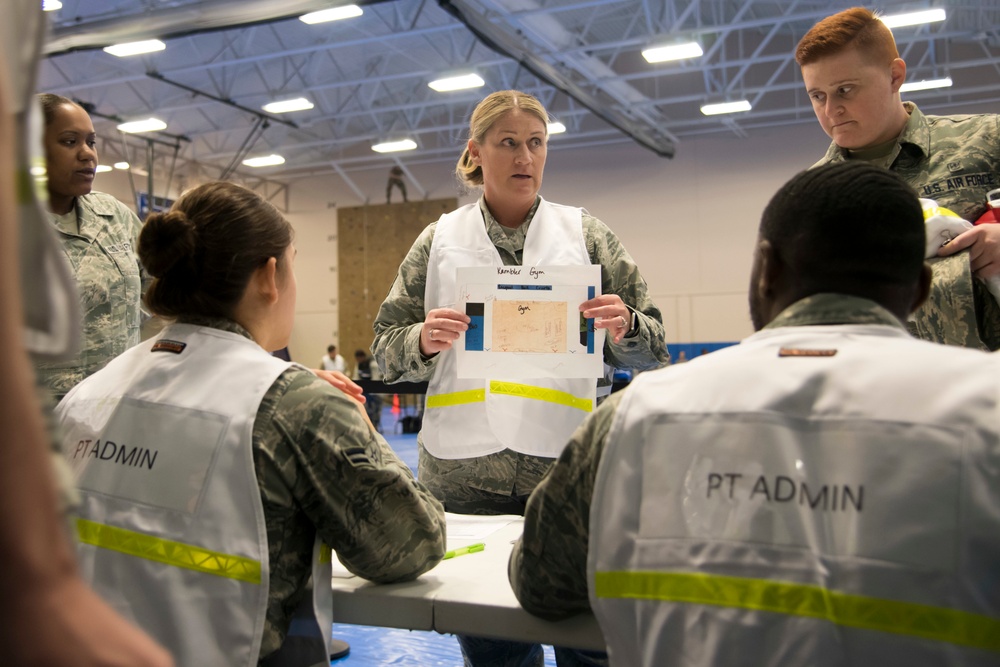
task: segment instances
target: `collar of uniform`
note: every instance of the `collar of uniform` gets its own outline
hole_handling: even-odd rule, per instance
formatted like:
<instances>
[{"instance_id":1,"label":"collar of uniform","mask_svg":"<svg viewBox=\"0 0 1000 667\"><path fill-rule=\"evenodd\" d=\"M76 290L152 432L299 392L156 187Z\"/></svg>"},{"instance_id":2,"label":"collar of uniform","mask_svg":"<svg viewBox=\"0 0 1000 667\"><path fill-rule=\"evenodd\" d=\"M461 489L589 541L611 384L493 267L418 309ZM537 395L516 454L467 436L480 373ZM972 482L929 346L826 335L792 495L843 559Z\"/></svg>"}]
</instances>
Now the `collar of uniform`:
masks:
<instances>
[{"instance_id":1,"label":"collar of uniform","mask_svg":"<svg viewBox=\"0 0 1000 667\"><path fill-rule=\"evenodd\" d=\"M926 118L914 103L908 101L903 103L909 115L909 119L901 134L899 142L901 145L908 144L913 146L920 150L924 156L930 155L930 129L929 124Z\"/></svg>"},{"instance_id":2,"label":"collar of uniform","mask_svg":"<svg viewBox=\"0 0 1000 667\"><path fill-rule=\"evenodd\" d=\"M901 145L912 145L926 155L930 154L930 136L929 125L926 118L914 103L907 101L902 103L909 114L909 118L897 141ZM831 143L822 162L841 161L849 159L849 151L838 146L835 141Z\"/></svg>"},{"instance_id":3,"label":"collar of uniform","mask_svg":"<svg viewBox=\"0 0 1000 667\"><path fill-rule=\"evenodd\" d=\"M95 220L95 217L113 219L117 212L116 201L109 195L98 192L93 192L76 198L75 209L77 213L78 235L93 241L102 233L104 222Z\"/></svg>"},{"instance_id":4,"label":"collar of uniform","mask_svg":"<svg viewBox=\"0 0 1000 667\"><path fill-rule=\"evenodd\" d=\"M875 302L864 298L836 293L820 293L802 299L787 307L764 328L769 329L794 326L859 324L870 324L891 326L904 330L904 325L890 312Z\"/></svg>"},{"instance_id":5,"label":"collar of uniform","mask_svg":"<svg viewBox=\"0 0 1000 667\"><path fill-rule=\"evenodd\" d=\"M822 162L832 162L843 161L847 159L847 150L839 147L835 142L831 142Z\"/></svg>"},{"instance_id":6,"label":"collar of uniform","mask_svg":"<svg viewBox=\"0 0 1000 667\"><path fill-rule=\"evenodd\" d=\"M536 200L519 227L509 230L503 227L495 218L486 203L484 195L479 198L479 206L484 218L487 233L494 245L502 245L509 242L518 248L523 248L523 243L532 219L536 212L541 200L540 196L536 196Z\"/></svg>"},{"instance_id":7,"label":"collar of uniform","mask_svg":"<svg viewBox=\"0 0 1000 667\"><path fill-rule=\"evenodd\" d=\"M178 319L178 323L212 328L237 334L253 340L253 338L249 331L239 324L227 318L219 317L193 316L186 316Z\"/></svg>"},{"instance_id":8,"label":"collar of uniform","mask_svg":"<svg viewBox=\"0 0 1000 667\"><path fill-rule=\"evenodd\" d=\"M90 196L78 197L77 201L80 208L89 208L94 214L106 217L113 217L116 212L116 206L114 201L110 196L97 192L92 192Z\"/></svg>"}]
</instances>

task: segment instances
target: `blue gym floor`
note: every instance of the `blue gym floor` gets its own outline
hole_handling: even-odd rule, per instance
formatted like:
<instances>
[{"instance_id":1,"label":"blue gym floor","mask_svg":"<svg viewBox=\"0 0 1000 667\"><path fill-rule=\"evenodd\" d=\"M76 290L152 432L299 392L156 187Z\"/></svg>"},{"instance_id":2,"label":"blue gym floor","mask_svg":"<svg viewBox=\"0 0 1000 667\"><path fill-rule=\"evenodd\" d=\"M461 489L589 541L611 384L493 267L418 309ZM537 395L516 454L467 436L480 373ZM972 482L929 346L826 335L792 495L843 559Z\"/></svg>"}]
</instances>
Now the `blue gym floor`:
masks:
<instances>
[{"instance_id":1,"label":"blue gym floor","mask_svg":"<svg viewBox=\"0 0 1000 667\"><path fill-rule=\"evenodd\" d=\"M333 637L348 642L351 648L349 656L330 662L337 667L379 667L389 665L396 667L462 667L463 661L455 636L436 633L333 623ZM395 452L417 474L417 447L415 434L399 434L396 424L397 417L387 405L383 411L381 423L383 433ZM546 660L544 665L551 667L556 665L551 647L545 647Z\"/></svg>"}]
</instances>

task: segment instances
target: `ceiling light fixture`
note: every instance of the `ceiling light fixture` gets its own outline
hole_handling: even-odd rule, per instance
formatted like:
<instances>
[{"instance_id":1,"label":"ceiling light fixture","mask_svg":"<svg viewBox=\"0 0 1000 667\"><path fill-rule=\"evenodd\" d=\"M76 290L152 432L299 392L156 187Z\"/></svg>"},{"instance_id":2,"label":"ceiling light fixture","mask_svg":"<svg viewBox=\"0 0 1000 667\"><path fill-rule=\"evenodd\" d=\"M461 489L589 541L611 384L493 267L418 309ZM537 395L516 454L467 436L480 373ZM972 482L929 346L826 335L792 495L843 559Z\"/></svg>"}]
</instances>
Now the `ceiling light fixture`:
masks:
<instances>
[{"instance_id":1,"label":"ceiling light fixture","mask_svg":"<svg viewBox=\"0 0 1000 667\"><path fill-rule=\"evenodd\" d=\"M299 98L273 102L263 105L262 109L267 112L277 114L305 110L314 108L314 104L306 98L301 97Z\"/></svg>"},{"instance_id":2,"label":"ceiling light fixture","mask_svg":"<svg viewBox=\"0 0 1000 667\"><path fill-rule=\"evenodd\" d=\"M904 83L900 88L900 93L940 88L950 87L954 84L950 76L940 79L926 80Z\"/></svg>"},{"instance_id":3,"label":"ceiling light fixture","mask_svg":"<svg viewBox=\"0 0 1000 667\"><path fill-rule=\"evenodd\" d=\"M101 164L96 167L96 173L103 173L112 171L112 167L107 165Z\"/></svg>"},{"instance_id":4,"label":"ceiling light fixture","mask_svg":"<svg viewBox=\"0 0 1000 667\"><path fill-rule=\"evenodd\" d=\"M566 131L566 127L563 123L556 121L552 121L547 124L548 134L550 135L563 133Z\"/></svg>"},{"instance_id":5,"label":"ceiling light fixture","mask_svg":"<svg viewBox=\"0 0 1000 667\"><path fill-rule=\"evenodd\" d=\"M120 124L116 127L119 131L127 133L139 133L164 130L168 125L164 122L155 118L147 118L149 119L128 122Z\"/></svg>"},{"instance_id":6,"label":"ceiling light fixture","mask_svg":"<svg viewBox=\"0 0 1000 667\"><path fill-rule=\"evenodd\" d=\"M123 170L127 170L130 166L128 162L122 161L121 162L117 162L113 165L115 169Z\"/></svg>"},{"instance_id":7,"label":"ceiling light fixture","mask_svg":"<svg viewBox=\"0 0 1000 667\"><path fill-rule=\"evenodd\" d=\"M62 3L58 0L43 0L42 5L43 11L55 11L62 8Z\"/></svg>"},{"instance_id":8,"label":"ceiling light fixture","mask_svg":"<svg viewBox=\"0 0 1000 667\"><path fill-rule=\"evenodd\" d=\"M750 111L752 107L749 101L744 100L737 101L703 105L700 109L703 114L707 116L743 112Z\"/></svg>"},{"instance_id":9,"label":"ceiling light fixture","mask_svg":"<svg viewBox=\"0 0 1000 667\"><path fill-rule=\"evenodd\" d=\"M473 73L467 73L443 78L432 81L427 85L437 92L447 92L464 89L477 88L485 85L485 81L477 74Z\"/></svg>"},{"instance_id":10,"label":"ceiling light fixture","mask_svg":"<svg viewBox=\"0 0 1000 667\"><path fill-rule=\"evenodd\" d=\"M699 43L695 42L687 42L689 43L676 44L650 48L642 51L642 56L650 63L656 63L694 58L699 57L703 55L703 50Z\"/></svg>"},{"instance_id":11,"label":"ceiling light fixture","mask_svg":"<svg viewBox=\"0 0 1000 667\"><path fill-rule=\"evenodd\" d=\"M242 164L251 167L260 167L273 166L282 164L286 161L282 156L275 154L271 154L271 155L253 158L250 158L243 160Z\"/></svg>"},{"instance_id":12,"label":"ceiling light fixture","mask_svg":"<svg viewBox=\"0 0 1000 667\"><path fill-rule=\"evenodd\" d=\"M417 144L411 139L402 139L402 140L382 142L372 146L372 150L379 153L397 152L402 151L413 150L417 148Z\"/></svg>"},{"instance_id":13,"label":"ceiling light fixture","mask_svg":"<svg viewBox=\"0 0 1000 667\"><path fill-rule=\"evenodd\" d=\"M880 19L887 27L892 28L910 26L942 21L946 19L946 13L944 9L934 9L930 10L879 17Z\"/></svg>"},{"instance_id":14,"label":"ceiling light fixture","mask_svg":"<svg viewBox=\"0 0 1000 667\"><path fill-rule=\"evenodd\" d=\"M165 43L156 39L147 40L118 44L106 47L102 50L118 57L124 57L165 50Z\"/></svg>"},{"instance_id":15,"label":"ceiling light fixture","mask_svg":"<svg viewBox=\"0 0 1000 667\"><path fill-rule=\"evenodd\" d=\"M314 24L339 20L361 16L364 12L359 6L351 4L308 13L299 17L299 20L308 24Z\"/></svg>"}]
</instances>

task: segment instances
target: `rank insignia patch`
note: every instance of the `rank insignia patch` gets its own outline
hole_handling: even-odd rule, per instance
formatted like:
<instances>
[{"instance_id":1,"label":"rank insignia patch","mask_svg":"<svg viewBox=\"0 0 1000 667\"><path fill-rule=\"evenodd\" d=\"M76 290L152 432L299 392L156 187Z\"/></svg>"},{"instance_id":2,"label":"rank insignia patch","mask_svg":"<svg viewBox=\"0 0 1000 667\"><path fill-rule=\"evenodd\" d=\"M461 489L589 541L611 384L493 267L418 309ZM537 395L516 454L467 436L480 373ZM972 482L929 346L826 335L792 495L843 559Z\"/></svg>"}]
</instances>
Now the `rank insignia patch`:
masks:
<instances>
[{"instance_id":1,"label":"rank insignia patch","mask_svg":"<svg viewBox=\"0 0 1000 667\"><path fill-rule=\"evenodd\" d=\"M807 349L785 348L780 348L778 357L832 357L837 353L837 349Z\"/></svg>"},{"instance_id":2,"label":"rank insignia patch","mask_svg":"<svg viewBox=\"0 0 1000 667\"><path fill-rule=\"evenodd\" d=\"M165 339L162 339L153 344L150 352L167 352L175 354L181 354L188 344L182 342Z\"/></svg>"}]
</instances>

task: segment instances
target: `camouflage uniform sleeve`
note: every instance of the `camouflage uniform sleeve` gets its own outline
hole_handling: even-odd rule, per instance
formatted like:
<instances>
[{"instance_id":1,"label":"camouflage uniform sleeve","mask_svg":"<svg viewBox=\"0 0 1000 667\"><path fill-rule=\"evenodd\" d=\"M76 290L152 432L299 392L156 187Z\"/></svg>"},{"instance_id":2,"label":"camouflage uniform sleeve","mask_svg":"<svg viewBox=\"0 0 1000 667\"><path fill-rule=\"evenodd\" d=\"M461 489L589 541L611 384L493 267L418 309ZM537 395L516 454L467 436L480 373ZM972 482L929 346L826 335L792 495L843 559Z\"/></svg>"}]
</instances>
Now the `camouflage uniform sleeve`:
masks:
<instances>
[{"instance_id":1,"label":"camouflage uniform sleeve","mask_svg":"<svg viewBox=\"0 0 1000 667\"><path fill-rule=\"evenodd\" d=\"M371 350L385 382L390 383L402 381L426 381L432 377L438 357L424 358L419 349L420 330L425 318L424 295L429 254L436 224L432 222L417 238L398 269L396 278L380 308L373 325L375 336Z\"/></svg>"},{"instance_id":2,"label":"camouflage uniform sleeve","mask_svg":"<svg viewBox=\"0 0 1000 667\"><path fill-rule=\"evenodd\" d=\"M646 283L634 261L614 233L601 221L585 213L583 219L585 239L592 262L602 266L602 291L606 294L617 294L628 307L637 314L638 330L635 335L625 337L617 344L612 343L610 336L606 338L605 359L607 363L617 368L642 371L658 368L667 364L669 359L661 313L649 297Z\"/></svg>"},{"instance_id":3,"label":"camouflage uniform sleeve","mask_svg":"<svg viewBox=\"0 0 1000 667\"><path fill-rule=\"evenodd\" d=\"M523 535L513 548L509 563L509 577L512 588L521 605L532 614L552 620L589 610L587 568L590 510L596 476L608 433L623 393L619 392L610 396L576 431L558 459L531 495L526 507Z\"/></svg>"},{"instance_id":4,"label":"camouflage uniform sleeve","mask_svg":"<svg viewBox=\"0 0 1000 667\"><path fill-rule=\"evenodd\" d=\"M120 210L119 215L122 219L122 223L129 231L129 235L139 271L141 287L140 295L144 296L153 279L144 268L138 255L138 242L143 223L134 211L121 202L117 202ZM144 299L140 298L139 305L141 321L145 322L152 317L152 313L147 309Z\"/></svg>"},{"instance_id":5,"label":"camouflage uniform sleeve","mask_svg":"<svg viewBox=\"0 0 1000 667\"><path fill-rule=\"evenodd\" d=\"M295 505L309 518L321 539L335 550L342 563L355 575L380 583L413 579L436 565L444 556L446 529L443 507L414 477L381 436L370 427L362 415L363 408L324 381L301 369L286 371L280 379L294 375L265 424L255 425L255 460L265 501L290 490Z\"/></svg>"}]
</instances>

